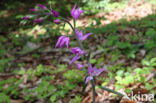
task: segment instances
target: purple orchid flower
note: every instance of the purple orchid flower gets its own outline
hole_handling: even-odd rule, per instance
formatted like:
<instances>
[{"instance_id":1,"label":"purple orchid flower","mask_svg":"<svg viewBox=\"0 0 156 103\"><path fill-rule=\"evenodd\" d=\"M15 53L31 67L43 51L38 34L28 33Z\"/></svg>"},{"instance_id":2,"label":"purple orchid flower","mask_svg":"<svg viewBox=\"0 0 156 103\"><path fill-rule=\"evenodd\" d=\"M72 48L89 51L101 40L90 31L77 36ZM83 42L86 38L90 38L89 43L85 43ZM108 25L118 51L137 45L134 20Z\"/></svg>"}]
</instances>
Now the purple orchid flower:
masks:
<instances>
[{"instance_id":1,"label":"purple orchid flower","mask_svg":"<svg viewBox=\"0 0 156 103\"><path fill-rule=\"evenodd\" d=\"M79 69L80 71L83 66L82 64L76 64L78 69Z\"/></svg>"},{"instance_id":2,"label":"purple orchid flower","mask_svg":"<svg viewBox=\"0 0 156 103\"><path fill-rule=\"evenodd\" d=\"M59 15L59 13L53 10L51 10L52 13L54 17L58 17Z\"/></svg>"},{"instance_id":3,"label":"purple orchid flower","mask_svg":"<svg viewBox=\"0 0 156 103\"><path fill-rule=\"evenodd\" d=\"M44 10L47 10L47 7L41 4L38 4L38 8L39 7Z\"/></svg>"},{"instance_id":4,"label":"purple orchid flower","mask_svg":"<svg viewBox=\"0 0 156 103\"><path fill-rule=\"evenodd\" d=\"M32 11L30 12L35 12L39 10L35 8L32 8L28 10Z\"/></svg>"},{"instance_id":5,"label":"purple orchid flower","mask_svg":"<svg viewBox=\"0 0 156 103\"><path fill-rule=\"evenodd\" d=\"M69 48L69 44L70 38L65 36L60 36L56 44L55 49L58 45L60 48L64 48L63 47L66 43L67 48Z\"/></svg>"},{"instance_id":6,"label":"purple orchid flower","mask_svg":"<svg viewBox=\"0 0 156 103\"><path fill-rule=\"evenodd\" d=\"M106 70L106 67L105 67L101 69L96 69L96 67L93 67L93 69L91 64L89 64L88 71L89 75L86 79L86 82L84 83L88 83L91 79L92 81L94 76L99 76L102 72Z\"/></svg>"},{"instance_id":7,"label":"purple orchid flower","mask_svg":"<svg viewBox=\"0 0 156 103\"><path fill-rule=\"evenodd\" d=\"M76 34L79 40L83 41L87 39L88 37L88 36L92 35L92 33L88 33L85 35L84 36L82 31L78 31L78 29L76 29Z\"/></svg>"},{"instance_id":8,"label":"purple orchid flower","mask_svg":"<svg viewBox=\"0 0 156 103\"><path fill-rule=\"evenodd\" d=\"M39 18L34 20L34 21L32 22L39 23L43 21L43 17L41 17Z\"/></svg>"},{"instance_id":9,"label":"purple orchid flower","mask_svg":"<svg viewBox=\"0 0 156 103\"><path fill-rule=\"evenodd\" d=\"M71 48L71 52L76 55L72 58L72 59L69 64L71 64L75 61L81 58L81 56L85 54L85 52L78 47L74 47L76 48Z\"/></svg>"},{"instance_id":10,"label":"purple orchid flower","mask_svg":"<svg viewBox=\"0 0 156 103\"><path fill-rule=\"evenodd\" d=\"M57 19L53 21L55 22L53 23L60 24L60 19Z\"/></svg>"},{"instance_id":11,"label":"purple orchid flower","mask_svg":"<svg viewBox=\"0 0 156 103\"><path fill-rule=\"evenodd\" d=\"M85 11L83 10L78 10L81 8L77 8L76 10L76 3L71 11L71 14L73 18L78 19L80 15Z\"/></svg>"},{"instance_id":12,"label":"purple orchid flower","mask_svg":"<svg viewBox=\"0 0 156 103\"><path fill-rule=\"evenodd\" d=\"M23 20L27 20L30 19L30 16L25 16L24 15Z\"/></svg>"},{"instance_id":13,"label":"purple orchid flower","mask_svg":"<svg viewBox=\"0 0 156 103\"><path fill-rule=\"evenodd\" d=\"M78 56L79 55L84 55L86 53L78 47L74 47L76 48L71 48L71 52L76 55Z\"/></svg>"}]
</instances>

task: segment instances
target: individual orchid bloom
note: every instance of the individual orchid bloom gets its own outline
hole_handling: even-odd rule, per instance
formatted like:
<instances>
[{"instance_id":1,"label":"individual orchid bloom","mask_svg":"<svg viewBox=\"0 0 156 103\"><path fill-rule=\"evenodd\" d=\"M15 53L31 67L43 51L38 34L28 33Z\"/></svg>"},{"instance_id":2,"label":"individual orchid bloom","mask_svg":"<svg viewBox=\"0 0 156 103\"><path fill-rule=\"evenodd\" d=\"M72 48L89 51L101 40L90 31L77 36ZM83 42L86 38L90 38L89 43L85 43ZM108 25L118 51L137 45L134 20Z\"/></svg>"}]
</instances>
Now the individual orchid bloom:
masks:
<instances>
[{"instance_id":1,"label":"individual orchid bloom","mask_svg":"<svg viewBox=\"0 0 156 103\"><path fill-rule=\"evenodd\" d=\"M71 48L71 52L76 55L78 56L79 55L84 55L86 53L78 47L74 47L76 48Z\"/></svg>"},{"instance_id":2,"label":"individual orchid bloom","mask_svg":"<svg viewBox=\"0 0 156 103\"><path fill-rule=\"evenodd\" d=\"M30 16L24 16L23 19L26 20L30 19Z\"/></svg>"},{"instance_id":3,"label":"individual orchid bloom","mask_svg":"<svg viewBox=\"0 0 156 103\"><path fill-rule=\"evenodd\" d=\"M39 18L34 20L35 23L39 23L43 21L43 17L41 17Z\"/></svg>"},{"instance_id":4,"label":"individual orchid bloom","mask_svg":"<svg viewBox=\"0 0 156 103\"><path fill-rule=\"evenodd\" d=\"M38 8L39 7L44 10L47 10L47 7L41 4L38 4Z\"/></svg>"},{"instance_id":5,"label":"individual orchid bloom","mask_svg":"<svg viewBox=\"0 0 156 103\"><path fill-rule=\"evenodd\" d=\"M39 10L35 8L32 8L28 10L32 11L30 12L35 12Z\"/></svg>"},{"instance_id":6,"label":"individual orchid bloom","mask_svg":"<svg viewBox=\"0 0 156 103\"><path fill-rule=\"evenodd\" d=\"M78 47L74 47L76 48L71 48L71 52L76 55L72 58L72 59L69 64L71 64L75 61L81 58L82 55L85 55L85 52Z\"/></svg>"},{"instance_id":7,"label":"individual orchid bloom","mask_svg":"<svg viewBox=\"0 0 156 103\"><path fill-rule=\"evenodd\" d=\"M54 17L58 17L59 15L59 13L53 10L51 10L52 13Z\"/></svg>"},{"instance_id":8,"label":"individual orchid bloom","mask_svg":"<svg viewBox=\"0 0 156 103\"><path fill-rule=\"evenodd\" d=\"M79 69L80 71L83 66L82 64L76 64L78 69Z\"/></svg>"},{"instance_id":9,"label":"individual orchid bloom","mask_svg":"<svg viewBox=\"0 0 156 103\"><path fill-rule=\"evenodd\" d=\"M76 36L77 36L79 40L83 41L87 39L88 37L88 36L92 35L92 33L88 33L85 35L84 36L82 31L78 31L78 29L76 29Z\"/></svg>"},{"instance_id":10,"label":"individual orchid bloom","mask_svg":"<svg viewBox=\"0 0 156 103\"><path fill-rule=\"evenodd\" d=\"M76 3L71 11L71 14L73 18L78 19L80 15L85 11L83 10L78 10L81 8L77 8L76 10Z\"/></svg>"},{"instance_id":11,"label":"individual orchid bloom","mask_svg":"<svg viewBox=\"0 0 156 103\"><path fill-rule=\"evenodd\" d=\"M57 19L53 21L55 22L53 23L60 24L60 19Z\"/></svg>"},{"instance_id":12,"label":"individual orchid bloom","mask_svg":"<svg viewBox=\"0 0 156 103\"><path fill-rule=\"evenodd\" d=\"M93 69L91 64L89 64L88 71L89 75L86 79L86 82L84 83L88 83L91 79L92 81L94 76L99 76L102 72L106 70L106 67L100 69L96 69L96 67L93 67Z\"/></svg>"},{"instance_id":13,"label":"individual orchid bloom","mask_svg":"<svg viewBox=\"0 0 156 103\"><path fill-rule=\"evenodd\" d=\"M65 36L60 36L56 44L55 48L59 46L60 48L64 48L63 47L66 43L67 48L69 48L69 44L70 38Z\"/></svg>"}]
</instances>

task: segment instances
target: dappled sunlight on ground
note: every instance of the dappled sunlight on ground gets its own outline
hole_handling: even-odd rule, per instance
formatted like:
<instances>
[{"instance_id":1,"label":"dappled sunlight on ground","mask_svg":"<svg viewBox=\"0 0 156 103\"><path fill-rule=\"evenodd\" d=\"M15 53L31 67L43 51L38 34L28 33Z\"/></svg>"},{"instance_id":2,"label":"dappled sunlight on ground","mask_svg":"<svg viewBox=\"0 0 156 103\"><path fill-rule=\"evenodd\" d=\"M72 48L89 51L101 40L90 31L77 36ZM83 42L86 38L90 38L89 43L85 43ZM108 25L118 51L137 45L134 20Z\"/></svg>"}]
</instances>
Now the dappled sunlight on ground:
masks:
<instances>
[{"instance_id":1,"label":"dappled sunlight on ground","mask_svg":"<svg viewBox=\"0 0 156 103\"><path fill-rule=\"evenodd\" d=\"M96 15L90 17L92 17L101 18L106 18L106 20L101 20L102 25L110 24L113 21L117 21L124 18L128 20L129 21L135 19L140 19L156 12L156 4L152 4L148 2L146 2L143 0L129 0L128 5L124 8L120 9L122 8L118 8L108 13L105 12L101 13L97 13ZM89 24L93 23L89 21L90 16L88 17L85 17L80 20L77 20L78 24L77 22L77 25L82 26L89 26ZM95 23L94 23L95 25L97 24Z\"/></svg>"}]
</instances>

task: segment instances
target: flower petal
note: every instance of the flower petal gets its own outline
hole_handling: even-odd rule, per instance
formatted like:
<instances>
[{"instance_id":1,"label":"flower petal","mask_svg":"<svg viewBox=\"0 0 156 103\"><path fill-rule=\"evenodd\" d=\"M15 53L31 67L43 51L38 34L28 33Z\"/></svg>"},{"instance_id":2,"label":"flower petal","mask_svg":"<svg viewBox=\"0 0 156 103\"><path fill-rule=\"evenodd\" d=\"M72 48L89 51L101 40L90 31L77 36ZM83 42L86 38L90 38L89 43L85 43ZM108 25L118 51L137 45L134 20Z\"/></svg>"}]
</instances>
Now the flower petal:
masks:
<instances>
[{"instance_id":1,"label":"flower petal","mask_svg":"<svg viewBox=\"0 0 156 103\"><path fill-rule=\"evenodd\" d=\"M69 48L69 44L70 38L68 36L66 39L66 44L67 48Z\"/></svg>"},{"instance_id":2,"label":"flower petal","mask_svg":"<svg viewBox=\"0 0 156 103\"><path fill-rule=\"evenodd\" d=\"M82 13L86 10L82 10L78 12L80 13L81 16L81 12Z\"/></svg>"},{"instance_id":3,"label":"flower petal","mask_svg":"<svg viewBox=\"0 0 156 103\"><path fill-rule=\"evenodd\" d=\"M76 34L79 39L83 37L83 32L81 31L79 32L77 28L76 30Z\"/></svg>"},{"instance_id":4,"label":"flower petal","mask_svg":"<svg viewBox=\"0 0 156 103\"><path fill-rule=\"evenodd\" d=\"M77 4L76 3L71 11L71 15L74 16L74 12Z\"/></svg>"},{"instance_id":5,"label":"flower petal","mask_svg":"<svg viewBox=\"0 0 156 103\"><path fill-rule=\"evenodd\" d=\"M79 69L80 71L83 66L82 64L76 64L78 69Z\"/></svg>"},{"instance_id":6,"label":"flower petal","mask_svg":"<svg viewBox=\"0 0 156 103\"><path fill-rule=\"evenodd\" d=\"M92 76L88 76L86 79L85 83L87 84L90 80L93 80L93 77Z\"/></svg>"},{"instance_id":7,"label":"flower petal","mask_svg":"<svg viewBox=\"0 0 156 103\"><path fill-rule=\"evenodd\" d=\"M70 62L69 64L71 65L73 62L79 59L80 59L81 56L74 56Z\"/></svg>"},{"instance_id":8,"label":"flower petal","mask_svg":"<svg viewBox=\"0 0 156 103\"><path fill-rule=\"evenodd\" d=\"M82 50L80 54L83 55L87 54L86 53L86 52Z\"/></svg>"},{"instance_id":9,"label":"flower petal","mask_svg":"<svg viewBox=\"0 0 156 103\"><path fill-rule=\"evenodd\" d=\"M65 37L61 40L60 44L60 48L64 48L63 47L66 41L66 37Z\"/></svg>"},{"instance_id":10,"label":"flower petal","mask_svg":"<svg viewBox=\"0 0 156 103\"><path fill-rule=\"evenodd\" d=\"M53 21L55 22L53 23L60 24L60 19L57 19Z\"/></svg>"},{"instance_id":11,"label":"flower petal","mask_svg":"<svg viewBox=\"0 0 156 103\"><path fill-rule=\"evenodd\" d=\"M60 36L56 44L55 48L60 44L62 40L65 36Z\"/></svg>"},{"instance_id":12,"label":"flower petal","mask_svg":"<svg viewBox=\"0 0 156 103\"><path fill-rule=\"evenodd\" d=\"M78 19L80 15L84 12L84 10L80 10L80 8L77 8L75 11L75 19Z\"/></svg>"},{"instance_id":13,"label":"flower petal","mask_svg":"<svg viewBox=\"0 0 156 103\"><path fill-rule=\"evenodd\" d=\"M80 15L84 12L84 10L80 10L80 8L77 8L76 10L76 4L71 11L71 14L73 18L78 19Z\"/></svg>"},{"instance_id":14,"label":"flower petal","mask_svg":"<svg viewBox=\"0 0 156 103\"><path fill-rule=\"evenodd\" d=\"M59 15L59 13L53 10L51 10L52 13L54 17L58 17Z\"/></svg>"},{"instance_id":15,"label":"flower petal","mask_svg":"<svg viewBox=\"0 0 156 103\"><path fill-rule=\"evenodd\" d=\"M80 52L78 51L80 51L82 50L78 47L73 47L75 48L71 48L71 52L76 55Z\"/></svg>"},{"instance_id":16,"label":"flower petal","mask_svg":"<svg viewBox=\"0 0 156 103\"><path fill-rule=\"evenodd\" d=\"M78 47L73 47L75 48L71 48L71 52L76 55L79 56L80 55L84 55L85 53L86 52L82 50Z\"/></svg>"},{"instance_id":17,"label":"flower petal","mask_svg":"<svg viewBox=\"0 0 156 103\"><path fill-rule=\"evenodd\" d=\"M92 66L89 62L88 69L89 76L90 75L92 75Z\"/></svg>"},{"instance_id":18,"label":"flower petal","mask_svg":"<svg viewBox=\"0 0 156 103\"><path fill-rule=\"evenodd\" d=\"M79 8L75 10L74 13L74 18L77 19L78 19L80 15L79 12Z\"/></svg>"},{"instance_id":19,"label":"flower petal","mask_svg":"<svg viewBox=\"0 0 156 103\"><path fill-rule=\"evenodd\" d=\"M99 76L102 72L106 70L106 66L105 68L99 69L98 68L95 72L95 76Z\"/></svg>"},{"instance_id":20,"label":"flower petal","mask_svg":"<svg viewBox=\"0 0 156 103\"><path fill-rule=\"evenodd\" d=\"M81 40L83 41L87 39L88 37L88 36L92 35L92 33L88 33L82 37Z\"/></svg>"}]
</instances>

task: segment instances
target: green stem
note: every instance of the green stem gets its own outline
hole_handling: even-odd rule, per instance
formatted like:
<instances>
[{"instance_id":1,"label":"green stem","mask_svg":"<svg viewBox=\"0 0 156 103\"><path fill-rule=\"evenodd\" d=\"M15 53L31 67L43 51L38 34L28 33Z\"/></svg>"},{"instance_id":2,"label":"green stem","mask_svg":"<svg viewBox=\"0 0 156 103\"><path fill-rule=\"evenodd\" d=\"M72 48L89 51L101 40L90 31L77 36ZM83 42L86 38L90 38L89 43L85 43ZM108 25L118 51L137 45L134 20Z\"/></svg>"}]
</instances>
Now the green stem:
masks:
<instances>
[{"instance_id":1,"label":"green stem","mask_svg":"<svg viewBox=\"0 0 156 103\"><path fill-rule=\"evenodd\" d=\"M70 22L66 19L62 17L59 18L69 24L72 29L74 33L75 39L76 37L77 42L81 49L84 49L82 43L81 42L76 35L76 33L75 29Z\"/></svg>"},{"instance_id":2,"label":"green stem","mask_svg":"<svg viewBox=\"0 0 156 103\"><path fill-rule=\"evenodd\" d=\"M87 82L86 84L85 81L87 77L87 75L84 80L84 82L83 87L81 92L82 94L85 90L87 86Z\"/></svg>"},{"instance_id":3,"label":"green stem","mask_svg":"<svg viewBox=\"0 0 156 103\"><path fill-rule=\"evenodd\" d=\"M93 103L95 103L95 96L96 92L95 91L95 87L94 80L91 80L92 87L92 91Z\"/></svg>"},{"instance_id":4,"label":"green stem","mask_svg":"<svg viewBox=\"0 0 156 103\"><path fill-rule=\"evenodd\" d=\"M75 19L73 19L74 29L76 29L76 23Z\"/></svg>"},{"instance_id":5,"label":"green stem","mask_svg":"<svg viewBox=\"0 0 156 103\"><path fill-rule=\"evenodd\" d=\"M87 83L85 83L86 79L88 76L89 75L87 75L84 80L83 88L81 92L83 93L85 90L87 86ZM90 50L87 57L86 55L86 58L88 64L90 60ZM87 72L85 68L86 74Z\"/></svg>"}]
</instances>

